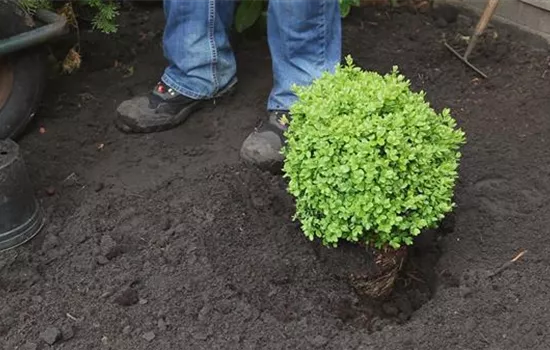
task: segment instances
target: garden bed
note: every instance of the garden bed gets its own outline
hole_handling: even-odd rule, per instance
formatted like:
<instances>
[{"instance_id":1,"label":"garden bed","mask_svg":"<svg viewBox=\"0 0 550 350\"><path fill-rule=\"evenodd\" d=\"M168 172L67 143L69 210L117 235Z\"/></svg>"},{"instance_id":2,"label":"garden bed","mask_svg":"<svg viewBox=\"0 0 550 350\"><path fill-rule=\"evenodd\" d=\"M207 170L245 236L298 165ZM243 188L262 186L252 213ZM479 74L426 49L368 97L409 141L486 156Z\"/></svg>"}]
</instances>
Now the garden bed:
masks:
<instances>
[{"instance_id":1,"label":"garden bed","mask_svg":"<svg viewBox=\"0 0 550 350\"><path fill-rule=\"evenodd\" d=\"M123 22L115 40L105 40L100 34L82 32L83 66L75 75L53 78L42 110L20 144L37 191L47 213L48 227L28 245L0 255L0 344L2 349L46 348L40 338L57 339L54 349L310 349L546 349L550 346L548 302L550 240L548 236L550 181L550 80L548 52L522 44L517 34L492 28L471 60L491 77L483 81L446 50L441 41L442 35L467 34L468 20L447 26L427 15L393 14L365 9L356 11L345 23L345 49L362 67L385 73L396 63L416 89L424 89L436 108L450 107L467 136L456 197L457 207L440 228L419 237L398 280L394 294L385 303L358 298L343 276L351 270L367 268L363 251L348 245L332 250L307 240L290 218L294 211L282 179L241 166L237 150L262 114L271 83L269 53L263 41L239 41L240 89L235 97L197 115L176 130L150 135L123 135L113 127L114 110L122 100L153 87L164 66L161 50L163 17L160 9L124 11ZM509 268L494 276L490 275L524 249L528 252Z\"/></svg>"}]
</instances>

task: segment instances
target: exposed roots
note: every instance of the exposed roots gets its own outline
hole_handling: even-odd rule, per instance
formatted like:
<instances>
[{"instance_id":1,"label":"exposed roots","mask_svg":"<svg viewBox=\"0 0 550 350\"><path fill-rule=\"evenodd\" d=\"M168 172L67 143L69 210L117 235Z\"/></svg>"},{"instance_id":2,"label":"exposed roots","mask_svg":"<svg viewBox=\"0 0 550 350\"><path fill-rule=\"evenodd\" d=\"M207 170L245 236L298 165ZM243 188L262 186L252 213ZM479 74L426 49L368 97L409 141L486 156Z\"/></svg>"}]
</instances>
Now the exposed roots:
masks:
<instances>
[{"instance_id":1,"label":"exposed roots","mask_svg":"<svg viewBox=\"0 0 550 350\"><path fill-rule=\"evenodd\" d=\"M386 248L382 250L378 250L370 249L374 257L375 268L373 272L367 272L362 275L350 275L350 282L357 293L362 296L375 299L383 299L389 296L393 290L395 282L407 256L407 250L405 246L397 250L390 248Z\"/></svg>"}]
</instances>

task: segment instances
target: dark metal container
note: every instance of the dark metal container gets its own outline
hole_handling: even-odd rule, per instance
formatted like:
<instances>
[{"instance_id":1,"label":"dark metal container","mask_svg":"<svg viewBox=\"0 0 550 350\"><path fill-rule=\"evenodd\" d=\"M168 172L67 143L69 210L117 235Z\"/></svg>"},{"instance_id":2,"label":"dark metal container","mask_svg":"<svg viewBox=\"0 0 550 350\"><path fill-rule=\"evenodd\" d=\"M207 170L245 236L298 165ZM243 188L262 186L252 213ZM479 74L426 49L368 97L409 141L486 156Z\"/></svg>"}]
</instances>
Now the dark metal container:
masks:
<instances>
[{"instance_id":1,"label":"dark metal container","mask_svg":"<svg viewBox=\"0 0 550 350\"><path fill-rule=\"evenodd\" d=\"M42 228L44 224L44 217L42 209L35 196L32 185L29 178L25 164L20 154L18 145L10 139L5 140L0 140L0 251L10 249L25 243L35 236Z\"/></svg>"}]
</instances>

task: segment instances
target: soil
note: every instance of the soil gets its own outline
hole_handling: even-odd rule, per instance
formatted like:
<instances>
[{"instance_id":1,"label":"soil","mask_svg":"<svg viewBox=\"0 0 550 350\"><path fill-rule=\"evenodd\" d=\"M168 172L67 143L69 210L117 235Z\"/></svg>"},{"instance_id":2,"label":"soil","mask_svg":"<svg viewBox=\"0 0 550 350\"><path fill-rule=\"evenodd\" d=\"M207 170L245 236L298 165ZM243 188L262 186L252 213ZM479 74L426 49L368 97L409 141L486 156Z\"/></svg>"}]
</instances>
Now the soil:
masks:
<instances>
[{"instance_id":1,"label":"soil","mask_svg":"<svg viewBox=\"0 0 550 350\"><path fill-rule=\"evenodd\" d=\"M20 143L33 182L48 219L46 228L28 244L0 255L0 344L2 349L407 349L550 349L550 260L550 117L550 63L547 49L528 42L525 37L505 27L492 27L470 59L490 77L483 81L443 47L443 34L456 46L466 47L458 34L467 35L475 22L462 15L456 22L428 14L392 13L372 8L357 10L344 22L345 48L362 67L384 73L396 65L412 80L414 89L423 90L436 108L450 107L467 136L456 195L457 207L438 230L424 233L415 243L390 299L384 302L360 299L343 276L349 271L366 268L365 253L349 244L333 250L307 240L292 220L293 206L282 179L241 165L237 150L263 114L271 83L269 51L264 40L236 40L241 88L234 97L196 115L181 127L163 133L144 135L123 135L112 125L116 105L135 94L148 91L156 82L165 64L161 46L163 19L161 8L125 8L119 32L110 41L97 33L82 29L83 66L73 75L53 75L40 112ZM498 274L493 273L524 249L527 253Z\"/></svg>"}]
</instances>

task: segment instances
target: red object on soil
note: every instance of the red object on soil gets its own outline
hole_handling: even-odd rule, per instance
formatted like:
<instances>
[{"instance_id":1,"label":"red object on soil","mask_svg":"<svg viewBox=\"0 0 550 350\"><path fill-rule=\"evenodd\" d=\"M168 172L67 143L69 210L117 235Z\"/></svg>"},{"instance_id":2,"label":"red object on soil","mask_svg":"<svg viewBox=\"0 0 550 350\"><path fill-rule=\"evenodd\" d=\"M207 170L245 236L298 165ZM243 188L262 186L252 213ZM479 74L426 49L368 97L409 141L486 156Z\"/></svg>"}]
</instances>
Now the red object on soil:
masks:
<instances>
[{"instance_id":1,"label":"red object on soil","mask_svg":"<svg viewBox=\"0 0 550 350\"><path fill-rule=\"evenodd\" d=\"M51 186L50 186L46 188L45 191L47 195L52 196L56 193L56 191L55 187Z\"/></svg>"}]
</instances>

